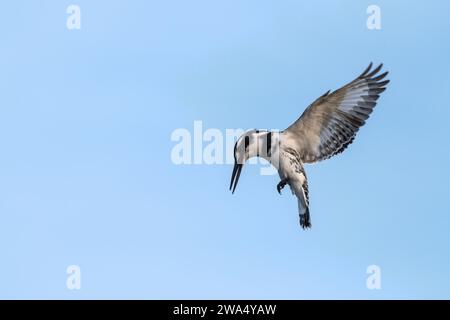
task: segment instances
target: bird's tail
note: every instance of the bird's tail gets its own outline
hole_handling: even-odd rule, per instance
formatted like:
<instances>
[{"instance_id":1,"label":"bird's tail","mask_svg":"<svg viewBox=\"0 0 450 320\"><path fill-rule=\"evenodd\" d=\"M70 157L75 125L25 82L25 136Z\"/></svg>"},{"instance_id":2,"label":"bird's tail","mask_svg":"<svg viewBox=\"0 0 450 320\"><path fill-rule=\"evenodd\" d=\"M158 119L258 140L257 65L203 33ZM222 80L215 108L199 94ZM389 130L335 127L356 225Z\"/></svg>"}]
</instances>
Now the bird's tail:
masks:
<instances>
[{"instance_id":1,"label":"bird's tail","mask_svg":"<svg viewBox=\"0 0 450 320\"><path fill-rule=\"evenodd\" d=\"M311 223L309 207L306 201L302 201L302 199L298 199L299 215L300 224L303 229L311 228Z\"/></svg>"}]
</instances>

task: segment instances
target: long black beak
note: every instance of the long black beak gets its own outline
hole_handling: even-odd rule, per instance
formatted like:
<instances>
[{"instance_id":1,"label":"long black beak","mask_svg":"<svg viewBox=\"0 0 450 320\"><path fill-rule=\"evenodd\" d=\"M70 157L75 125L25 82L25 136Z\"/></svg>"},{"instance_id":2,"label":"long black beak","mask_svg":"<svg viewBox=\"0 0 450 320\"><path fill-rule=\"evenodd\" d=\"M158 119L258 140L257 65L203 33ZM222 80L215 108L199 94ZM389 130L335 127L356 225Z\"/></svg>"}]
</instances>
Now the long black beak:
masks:
<instances>
[{"instance_id":1,"label":"long black beak","mask_svg":"<svg viewBox=\"0 0 450 320\"><path fill-rule=\"evenodd\" d=\"M235 190L238 182L243 165L244 164L238 164L236 161L235 163L232 174L230 185L230 191L231 189L233 194Z\"/></svg>"}]
</instances>

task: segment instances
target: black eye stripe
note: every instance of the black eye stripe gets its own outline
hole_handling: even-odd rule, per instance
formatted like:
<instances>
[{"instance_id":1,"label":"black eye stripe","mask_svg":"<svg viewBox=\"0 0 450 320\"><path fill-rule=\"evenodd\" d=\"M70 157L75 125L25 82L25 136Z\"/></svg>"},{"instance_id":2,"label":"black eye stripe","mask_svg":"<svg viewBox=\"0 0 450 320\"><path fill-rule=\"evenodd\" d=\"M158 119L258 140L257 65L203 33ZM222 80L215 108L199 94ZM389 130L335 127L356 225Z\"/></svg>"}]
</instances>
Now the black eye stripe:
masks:
<instances>
[{"instance_id":1,"label":"black eye stripe","mask_svg":"<svg viewBox=\"0 0 450 320\"><path fill-rule=\"evenodd\" d=\"M272 132L269 132L267 135L267 148L266 152L268 157L271 157L271 148L272 140L271 142L272 138Z\"/></svg>"},{"instance_id":2,"label":"black eye stripe","mask_svg":"<svg viewBox=\"0 0 450 320\"><path fill-rule=\"evenodd\" d=\"M245 150L247 150L249 146L250 140L249 136L245 136L244 143Z\"/></svg>"}]
</instances>

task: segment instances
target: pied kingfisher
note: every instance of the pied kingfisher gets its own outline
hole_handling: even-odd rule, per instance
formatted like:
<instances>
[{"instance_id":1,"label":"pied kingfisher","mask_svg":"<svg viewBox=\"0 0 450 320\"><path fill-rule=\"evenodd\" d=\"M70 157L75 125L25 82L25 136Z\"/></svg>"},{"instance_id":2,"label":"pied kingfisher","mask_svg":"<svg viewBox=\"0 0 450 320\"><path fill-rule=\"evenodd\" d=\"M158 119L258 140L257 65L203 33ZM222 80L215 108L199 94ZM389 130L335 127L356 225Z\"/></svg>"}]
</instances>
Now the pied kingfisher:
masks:
<instances>
[{"instance_id":1,"label":"pied kingfisher","mask_svg":"<svg viewBox=\"0 0 450 320\"><path fill-rule=\"evenodd\" d=\"M312 227L309 210L309 200L307 179L303 164L324 160L342 152L353 142L357 132L369 117L375 106L380 94L385 90L389 80L383 80L389 72L379 74L382 64L373 70L371 62L366 70L355 79L332 93L328 91L308 106L299 119L286 129L282 131L250 130L244 133L236 142L234 149L234 157L235 161L230 184L230 190L235 191L243 165L250 157L262 157L271 163L278 171L281 180L277 186L279 194L287 183L298 200L298 205L300 224L303 229Z\"/></svg>"}]
</instances>

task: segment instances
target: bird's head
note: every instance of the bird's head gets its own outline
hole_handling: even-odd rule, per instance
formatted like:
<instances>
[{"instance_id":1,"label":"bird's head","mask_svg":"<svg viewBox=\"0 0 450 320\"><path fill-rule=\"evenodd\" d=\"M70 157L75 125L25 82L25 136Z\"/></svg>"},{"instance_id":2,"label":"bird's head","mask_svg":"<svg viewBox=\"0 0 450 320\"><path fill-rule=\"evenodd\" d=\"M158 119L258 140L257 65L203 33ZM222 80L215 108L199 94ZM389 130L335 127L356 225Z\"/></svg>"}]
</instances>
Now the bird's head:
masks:
<instances>
[{"instance_id":1,"label":"bird's head","mask_svg":"<svg viewBox=\"0 0 450 320\"><path fill-rule=\"evenodd\" d=\"M261 133L257 130L249 130L240 136L236 142L234 148L234 157L235 161L232 175L230 185L230 190L234 193L239 179L242 168L246 161L251 158L258 155L258 139Z\"/></svg>"}]
</instances>

